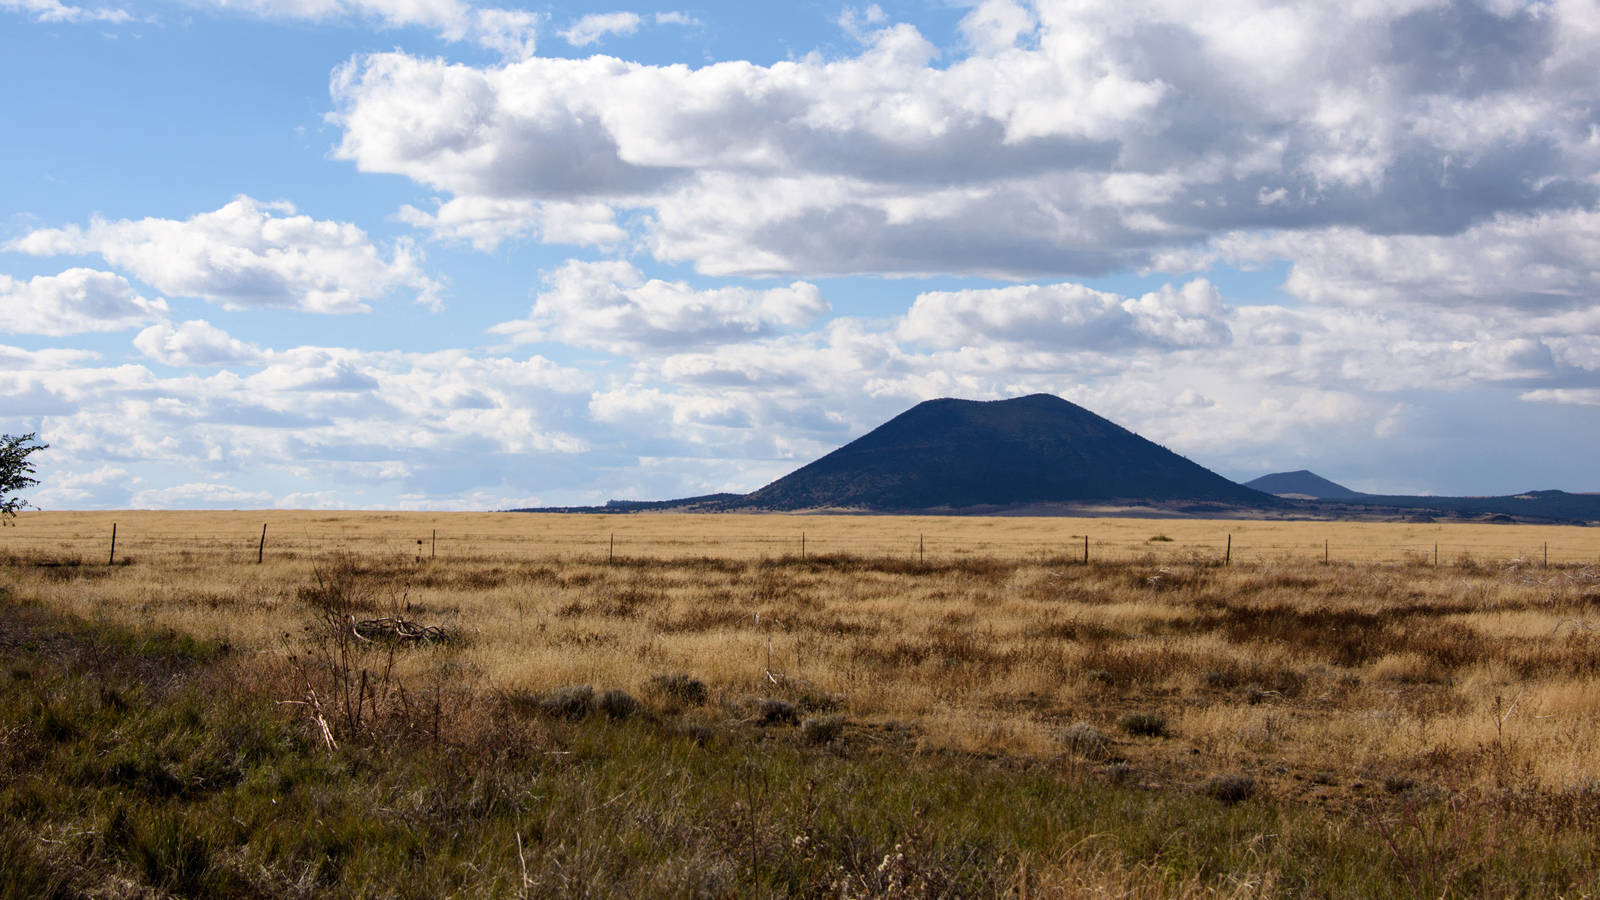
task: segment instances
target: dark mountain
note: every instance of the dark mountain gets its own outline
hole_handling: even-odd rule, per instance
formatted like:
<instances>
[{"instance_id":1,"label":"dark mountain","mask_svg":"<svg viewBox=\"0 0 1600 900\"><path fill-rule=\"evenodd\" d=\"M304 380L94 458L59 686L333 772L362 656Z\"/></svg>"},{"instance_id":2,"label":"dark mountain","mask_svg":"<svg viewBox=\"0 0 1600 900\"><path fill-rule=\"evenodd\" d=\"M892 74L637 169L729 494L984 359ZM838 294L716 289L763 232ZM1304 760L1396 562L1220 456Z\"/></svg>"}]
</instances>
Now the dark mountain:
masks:
<instances>
[{"instance_id":1,"label":"dark mountain","mask_svg":"<svg viewBox=\"0 0 1600 900\"><path fill-rule=\"evenodd\" d=\"M774 510L851 510L873 512L1183 515L1257 515L1268 518L1453 520L1600 524L1600 495L1541 490L1505 497L1431 497L1372 495L1355 492L1306 471L1273 474L1240 486L1087 410L1052 395L1038 394L1001 401L934 400L921 403L853 442L748 495L719 494L665 501L612 501L604 506L515 510L530 512L628 513L658 511L707 512ZM1317 499L1280 499L1275 493L1311 496Z\"/></svg>"},{"instance_id":2,"label":"dark mountain","mask_svg":"<svg viewBox=\"0 0 1600 900\"><path fill-rule=\"evenodd\" d=\"M1195 502L1259 508L1282 506L1277 498L1234 483L1083 408L1049 394L987 402L945 399L923 402L862 437L733 503L737 508L783 510L824 508L899 511L1117 501L1153 503Z\"/></svg>"},{"instance_id":3,"label":"dark mountain","mask_svg":"<svg viewBox=\"0 0 1600 900\"><path fill-rule=\"evenodd\" d=\"M1245 483L1247 487L1275 495L1293 495L1318 499L1356 499L1364 495L1315 474L1307 470L1269 474Z\"/></svg>"}]
</instances>

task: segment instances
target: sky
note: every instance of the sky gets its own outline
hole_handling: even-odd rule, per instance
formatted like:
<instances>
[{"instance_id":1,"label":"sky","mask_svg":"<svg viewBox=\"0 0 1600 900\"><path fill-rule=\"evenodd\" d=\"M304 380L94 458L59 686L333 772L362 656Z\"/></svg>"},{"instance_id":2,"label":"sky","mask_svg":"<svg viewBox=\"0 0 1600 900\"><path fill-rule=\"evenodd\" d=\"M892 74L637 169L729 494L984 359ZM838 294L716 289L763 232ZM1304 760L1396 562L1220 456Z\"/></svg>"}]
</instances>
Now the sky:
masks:
<instances>
[{"instance_id":1,"label":"sky","mask_svg":"<svg viewBox=\"0 0 1600 900\"><path fill-rule=\"evenodd\" d=\"M37 507L495 509L751 491L931 397L994 399L1045 391L1078 403L1233 479L1305 468L1361 491L1448 494L1600 488L1600 78L1600 0L1309 2L1096 0L499 5L451 0L0 0L0 433L39 432Z\"/></svg>"}]
</instances>

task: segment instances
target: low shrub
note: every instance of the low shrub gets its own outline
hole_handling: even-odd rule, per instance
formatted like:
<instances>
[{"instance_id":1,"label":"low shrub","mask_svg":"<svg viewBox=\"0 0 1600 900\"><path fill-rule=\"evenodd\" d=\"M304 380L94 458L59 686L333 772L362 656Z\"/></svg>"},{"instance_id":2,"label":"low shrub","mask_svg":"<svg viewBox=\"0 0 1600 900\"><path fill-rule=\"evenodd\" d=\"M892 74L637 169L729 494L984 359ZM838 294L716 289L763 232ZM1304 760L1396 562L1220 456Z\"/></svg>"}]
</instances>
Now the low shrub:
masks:
<instances>
[{"instance_id":1,"label":"low shrub","mask_svg":"<svg viewBox=\"0 0 1600 900\"><path fill-rule=\"evenodd\" d=\"M810 743L823 744L830 743L838 738L841 734L846 721L844 716L837 714L807 717L801 724L801 737Z\"/></svg>"},{"instance_id":2,"label":"low shrub","mask_svg":"<svg viewBox=\"0 0 1600 900\"><path fill-rule=\"evenodd\" d=\"M677 673L652 676L648 683L648 689L653 693L671 701L691 706L704 705L708 696L707 686L703 682L686 674Z\"/></svg>"},{"instance_id":3,"label":"low shrub","mask_svg":"<svg viewBox=\"0 0 1600 900\"><path fill-rule=\"evenodd\" d=\"M1124 714L1118 720L1119 727L1129 734L1137 736L1159 737L1166 736L1169 732L1168 721L1162 713L1154 711L1138 711Z\"/></svg>"},{"instance_id":4,"label":"low shrub","mask_svg":"<svg viewBox=\"0 0 1600 900\"><path fill-rule=\"evenodd\" d=\"M595 693L591 685L583 684L559 687L545 694L540 703L542 710L548 715L576 720L586 717L594 706L595 700Z\"/></svg>"},{"instance_id":5,"label":"low shrub","mask_svg":"<svg viewBox=\"0 0 1600 900\"><path fill-rule=\"evenodd\" d=\"M639 704L636 699L624 691L616 689L611 689L602 692L595 696L593 705L596 710L603 713L613 720L619 720L628 718L638 710Z\"/></svg>"},{"instance_id":6,"label":"low shrub","mask_svg":"<svg viewBox=\"0 0 1600 900\"><path fill-rule=\"evenodd\" d=\"M793 704L787 701L775 699L763 699L758 702L757 711L758 722L763 725L797 724L799 720L798 708Z\"/></svg>"},{"instance_id":7,"label":"low shrub","mask_svg":"<svg viewBox=\"0 0 1600 900\"><path fill-rule=\"evenodd\" d=\"M1231 806L1249 799L1256 792L1256 782L1251 776L1240 774L1222 774L1207 779L1201 786L1201 792L1226 805Z\"/></svg>"},{"instance_id":8,"label":"low shrub","mask_svg":"<svg viewBox=\"0 0 1600 900\"><path fill-rule=\"evenodd\" d=\"M1104 734L1097 727L1085 722L1076 722L1062 730L1058 737L1069 753L1089 759L1104 759L1108 753L1108 742Z\"/></svg>"}]
</instances>

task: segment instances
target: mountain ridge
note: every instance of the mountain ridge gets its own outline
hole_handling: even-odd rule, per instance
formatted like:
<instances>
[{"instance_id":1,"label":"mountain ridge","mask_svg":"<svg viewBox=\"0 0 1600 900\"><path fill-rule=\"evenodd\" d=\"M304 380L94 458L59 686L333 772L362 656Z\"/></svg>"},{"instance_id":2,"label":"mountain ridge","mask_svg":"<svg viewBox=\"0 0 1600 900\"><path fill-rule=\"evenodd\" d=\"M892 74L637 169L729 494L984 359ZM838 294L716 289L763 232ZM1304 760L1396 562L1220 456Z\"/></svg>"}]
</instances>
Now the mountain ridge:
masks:
<instances>
[{"instance_id":1,"label":"mountain ridge","mask_svg":"<svg viewBox=\"0 0 1600 900\"><path fill-rule=\"evenodd\" d=\"M944 398L921 402L857 439L751 493L736 506L787 511L823 507L892 511L1010 506L1024 504L1101 501L1208 502L1257 507L1275 507L1279 500L1235 483L1088 410L1051 394L1036 394L1002 400L978 401Z\"/></svg>"},{"instance_id":2,"label":"mountain ridge","mask_svg":"<svg viewBox=\"0 0 1600 900\"><path fill-rule=\"evenodd\" d=\"M1244 483L1247 487L1280 496L1289 495L1314 499L1333 500L1346 500L1359 498L1367 495L1350 489L1303 468L1295 471L1268 474Z\"/></svg>"},{"instance_id":3,"label":"mountain ridge","mask_svg":"<svg viewBox=\"0 0 1600 900\"><path fill-rule=\"evenodd\" d=\"M1225 514L1242 509L1266 511L1283 507L1286 501L1238 484L1087 409L1048 393L989 401L941 398L920 402L863 435L746 495L715 494L672 501L611 500L605 506L552 508L547 511L600 512L687 511L708 512L817 510L882 513L1012 514L1092 506L1111 509L1132 506L1181 514Z\"/></svg>"},{"instance_id":4,"label":"mountain ridge","mask_svg":"<svg viewBox=\"0 0 1600 900\"><path fill-rule=\"evenodd\" d=\"M1053 395L1035 394L1003 400L977 401L943 398L921 402L845 445L748 494L720 493L670 500L611 500L605 506L528 508L510 511L624 514L658 512L812 512L886 514L1122 516L1337 520L1410 520L1440 518L1455 521L1600 524L1600 495L1538 490L1500 497L1447 497L1368 495L1350 490L1306 470L1264 476L1242 486L1080 406ZM1346 493L1336 497L1285 499L1256 487L1284 475L1298 478L1290 485ZM1282 492L1310 497L1312 490Z\"/></svg>"}]
</instances>

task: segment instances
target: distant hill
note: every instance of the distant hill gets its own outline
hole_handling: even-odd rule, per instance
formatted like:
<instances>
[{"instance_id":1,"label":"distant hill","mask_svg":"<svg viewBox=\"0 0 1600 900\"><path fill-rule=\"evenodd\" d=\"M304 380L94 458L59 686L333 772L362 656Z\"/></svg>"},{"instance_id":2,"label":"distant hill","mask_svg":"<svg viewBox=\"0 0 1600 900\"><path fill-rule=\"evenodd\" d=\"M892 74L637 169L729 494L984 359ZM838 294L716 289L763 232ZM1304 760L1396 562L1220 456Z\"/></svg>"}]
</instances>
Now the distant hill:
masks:
<instances>
[{"instance_id":1,"label":"distant hill","mask_svg":"<svg viewBox=\"0 0 1600 900\"><path fill-rule=\"evenodd\" d=\"M1297 471L1269 474L1245 483L1247 487L1279 496L1292 495L1298 498L1350 500L1365 496L1306 470Z\"/></svg>"},{"instance_id":2,"label":"distant hill","mask_svg":"<svg viewBox=\"0 0 1600 900\"><path fill-rule=\"evenodd\" d=\"M1293 501L1296 508L1308 513L1335 518L1384 518L1407 517L1461 521L1586 524L1600 522L1600 495L1576 494L1558 490L1539 490L1504 496L1430 496L1369 494L1353 491L1306 470L1264 476L1245 483L1250 487Z\"/></svg>"},{"instance_id":3,"label":"distant hill","mask_svg":"<svg viewBox=\"0 0 1600 900\"><path fill-rule=\"evenodd\" d=\"M1376 511L1406 511L1456 519L1473 519L1494 522L1538 522L1584 524L1600 523L1600 495L1567 492L1558 490L1537 490L1515 495L1473 497L1382 495L1361 494L1352 499L1321 501L1321 510L1337 517Z\"/></svg>"},{"instance_id":4,"label":"distant hill","mask_svg":"<svg viewBox=\"0 0 1600 900\"><path fill-rule=\"evenodd\" d=\"M1278 498L1237 484L1090 411L1053 395L1040 394L990 402L944 399L923 402L858 439L729 505L739 508L781 510L834 508L873 511L902 511L1117 501L1147 503L1198 502L1258 508L1282 506Z\"/></svg>"}]
</instances>

